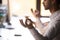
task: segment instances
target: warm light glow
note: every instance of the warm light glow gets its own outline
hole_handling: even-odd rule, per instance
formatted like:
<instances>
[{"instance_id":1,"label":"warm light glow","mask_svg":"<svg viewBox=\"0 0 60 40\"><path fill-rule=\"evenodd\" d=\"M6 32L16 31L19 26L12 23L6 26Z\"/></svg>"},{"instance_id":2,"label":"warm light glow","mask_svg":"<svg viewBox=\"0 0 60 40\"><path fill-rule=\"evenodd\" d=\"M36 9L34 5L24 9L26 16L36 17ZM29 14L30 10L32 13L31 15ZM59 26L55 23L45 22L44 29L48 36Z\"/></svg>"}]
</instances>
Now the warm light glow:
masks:
<instances>
[{"instance_id":1,"label":"warm light glow","mask_svg":"<svg viewBox=\"0 0 60 40\"><path fill-rule=\"evenodd\" d=\"M13 9L12 7L13 12L12 10L13 13L20 9L21 7L21 5L15 1L14 1L12 5Z\"/></svg>"},{"instance_id":2,"label":"warm light glow","mask_svg":"<svg viewBox=\"0 0 60 40\"><path fill-rule=\"evenodd\" d=\"M32 7L35 11L36 7L36 0L9 0L10 2L10 12L12 15L25 16L25 15L32 16L32 12L30 10Z\"/></svg>"}]
</instances>

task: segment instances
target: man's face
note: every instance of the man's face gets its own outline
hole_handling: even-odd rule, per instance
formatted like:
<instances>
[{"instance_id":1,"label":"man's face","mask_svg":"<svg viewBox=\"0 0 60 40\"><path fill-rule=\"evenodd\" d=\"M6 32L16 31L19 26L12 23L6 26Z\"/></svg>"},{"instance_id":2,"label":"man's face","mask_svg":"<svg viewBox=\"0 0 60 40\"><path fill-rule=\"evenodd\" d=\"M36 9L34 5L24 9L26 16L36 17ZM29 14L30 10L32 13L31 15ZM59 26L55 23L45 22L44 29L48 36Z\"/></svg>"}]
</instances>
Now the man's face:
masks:
<instances>
[{"instance_id":1,"label":"man's face","mask_svg":"<svg viewBox=\"0 0 60 40\"><path fill-rule=\"evenodd\" d=\"M44 0L43 3L45 10L47 10L51 8L51 0Z\"/></svg>"}]
</instances>

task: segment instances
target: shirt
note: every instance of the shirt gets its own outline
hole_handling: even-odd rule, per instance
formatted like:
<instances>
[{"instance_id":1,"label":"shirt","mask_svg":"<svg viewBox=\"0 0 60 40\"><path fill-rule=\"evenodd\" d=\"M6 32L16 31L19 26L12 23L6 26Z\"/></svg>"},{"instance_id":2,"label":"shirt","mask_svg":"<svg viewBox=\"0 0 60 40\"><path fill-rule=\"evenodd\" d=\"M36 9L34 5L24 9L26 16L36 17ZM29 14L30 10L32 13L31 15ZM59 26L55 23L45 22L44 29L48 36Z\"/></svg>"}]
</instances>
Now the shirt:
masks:
<instances>
[{"instance_id":1,"label":"shirt","mask_svg":"<svg viewBox=\"0 0 60 40\"><path fill-rule=\"evenodd\" d=\"M50 16L50 20L51 18L49 25L48 23L48 27L45 33L44 32L44 36L41 36L41 34L38 33L37 30L33 29L35 28L30 29L31 32L35 38L36 40L38 37L38 40L46 40L44 39L49 40L60 40L60 10L59 10L55 12ZM37 38L36 39L36 37L37 37ZM39 36L39 35L40 35L40 36Z\"/></svg>"}]
</instances>

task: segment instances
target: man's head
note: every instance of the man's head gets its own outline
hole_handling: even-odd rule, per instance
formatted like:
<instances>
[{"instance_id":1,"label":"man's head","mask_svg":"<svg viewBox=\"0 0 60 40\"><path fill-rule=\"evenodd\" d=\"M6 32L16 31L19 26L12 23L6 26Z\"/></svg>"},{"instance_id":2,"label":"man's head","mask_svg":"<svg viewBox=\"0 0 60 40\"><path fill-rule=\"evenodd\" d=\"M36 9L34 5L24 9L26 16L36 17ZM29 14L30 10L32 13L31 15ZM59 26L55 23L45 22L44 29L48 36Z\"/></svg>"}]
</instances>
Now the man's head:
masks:
<instances>
[{"instance_id":1,"label":"man's head","mask_svg":"<svg viewBox=\"0 0 60 40\"><path fill-rule=\"evenodd\" d=\"M0 0L0 4L2 4L2 0Z\"/></svg>"},{"instance_id":2,"label":"man's head","mask_svg":"<svg viewBox=\"0 0 60 40\"><path fill-rule=\"evenodd\" d=\"M60 4L60 0L44 0L43 3L45 10L51 9L52 7L59 6Z\"/></svg>"}]
</instances>

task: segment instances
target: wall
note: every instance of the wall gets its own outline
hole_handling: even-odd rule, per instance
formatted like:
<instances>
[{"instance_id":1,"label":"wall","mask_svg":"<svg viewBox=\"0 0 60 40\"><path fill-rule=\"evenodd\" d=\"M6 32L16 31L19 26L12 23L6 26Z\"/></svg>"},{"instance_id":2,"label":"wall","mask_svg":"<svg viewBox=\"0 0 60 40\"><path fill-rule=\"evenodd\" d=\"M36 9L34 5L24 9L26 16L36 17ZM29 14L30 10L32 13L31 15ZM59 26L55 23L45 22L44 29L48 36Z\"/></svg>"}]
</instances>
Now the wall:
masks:
<instances>
[{"instance_id":1,"label":"wall","mask_svg":"<svg viewBox=\"0 0 60 40\"><path fill-rule=\"evenodd\" d=\"M30 9L32 9L30 8L36 9L36 0L9 0L10 2L10 13L14 15L23 16L28 15L32 16Z\"/></svg>"},{"instance_id":2,"label":"wall","mask_svg":"<svg viewBox=\"0 0 60 40\"><path fill-rule=\"evenodd\" d=\"M9 5L9 9L10 15L14 15L23 16L27 15L32 16L30 9L32 9L30 8L36 9L36 0L9 0ZM8 4L7 2L8 0L3 0L3 4L6 5Z\"/></svg>"},{"instance_id":3,"label":"wall","mask_svg":"<svg viewBox=\"0 0 60 40\"><path fill-rule=\"evenodd\" d=\"M50 16L51 14L49 10L45 10L44 6L43 5L43 0L41 0L41 15L44 16Z\"/></svg>"},{"instance_id":4,"label":"wall","mask_svg":"<svg viewBox=\"0 0 60 40\"><path fill-rule=\"evenodd\" d=\"M7 5L7 0L2 0L2 4L4 5Z\"/></svg>"}]
</instances>

